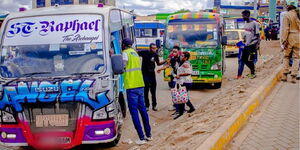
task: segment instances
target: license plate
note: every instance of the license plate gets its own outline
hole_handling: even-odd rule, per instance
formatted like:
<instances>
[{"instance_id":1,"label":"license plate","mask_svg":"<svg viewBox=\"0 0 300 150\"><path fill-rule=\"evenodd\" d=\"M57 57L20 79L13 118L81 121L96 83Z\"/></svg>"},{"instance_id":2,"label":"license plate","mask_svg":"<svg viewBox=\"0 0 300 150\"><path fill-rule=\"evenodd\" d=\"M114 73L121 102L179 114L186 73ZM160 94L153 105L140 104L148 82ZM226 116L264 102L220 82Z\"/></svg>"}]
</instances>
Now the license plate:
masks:
<instances>
[{"instance_id":1,"label":"license plate","mask_svg":"<svg viewBox=\"0 0 300 150\"><path fill-rule=\"evenodd\" d=\"M68 122L69 118L68 114L60 114L58 115L37 115L36 118L36 127L63 127L68 126Z\"/></svg>"},{"instance_id":2,"label":"license plate","mask_svg":"<svg viewBox=\"0 0 300 150\"><path fill-rule=\"evenodd\" d=\"M45 137L41 139L40 138L40 142L43 144L49 144L47 145L52 144L50 145L55 144L67 144L71 143L71 138L69 137Z\"/></svg>"},{"instance_id":3,"label":"license plate","mask_svg":"<svg viewBox=\"0 0 300 150\"><path fill-rule=\"evenodd\" d=\"M192 75L199 75L199 71L193 71Z\"/></svg>"}]
</instances>

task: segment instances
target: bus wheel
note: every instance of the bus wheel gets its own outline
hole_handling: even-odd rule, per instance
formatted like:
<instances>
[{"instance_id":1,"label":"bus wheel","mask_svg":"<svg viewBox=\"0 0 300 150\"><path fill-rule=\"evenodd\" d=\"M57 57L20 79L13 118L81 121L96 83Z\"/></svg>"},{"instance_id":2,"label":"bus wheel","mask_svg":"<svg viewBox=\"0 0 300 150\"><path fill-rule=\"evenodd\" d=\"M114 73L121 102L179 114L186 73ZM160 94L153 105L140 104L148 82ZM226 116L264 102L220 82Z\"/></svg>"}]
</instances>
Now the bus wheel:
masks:
<instances>
[{"instance_id":1,"label":"bus wheel","mask_svg":"<svg viewBox=\"0 0 300 150\"><path fill-rule=\"evenodd\" d=\"M112 147L117 146L119 142L121 137L121 133L119 132L116 139L114 141L107 143L108 148L109 147Z\"/></svg>"},{"instance_id":2,"label":"bus wheel","mask_svg":"<svg viewBox=\"0 0 300 150\"><path fill-rule=\"evenodd\" d=\"M214 89L217 89L221 88L222 84L222 82L218 82L220 83L214 83L213 86Z\"/></svg>"},{"instance_id":3,"label":"bus wheel","mask_svg":"<svg viewBox=\"0 0 300 150\"><path fill-rule=\"evenodd\" d=\"M119 102L121 109L121 111L124 119L126 116L126 104L123 93L121 91L119 94Z\"/></svg>"}]
</instances>

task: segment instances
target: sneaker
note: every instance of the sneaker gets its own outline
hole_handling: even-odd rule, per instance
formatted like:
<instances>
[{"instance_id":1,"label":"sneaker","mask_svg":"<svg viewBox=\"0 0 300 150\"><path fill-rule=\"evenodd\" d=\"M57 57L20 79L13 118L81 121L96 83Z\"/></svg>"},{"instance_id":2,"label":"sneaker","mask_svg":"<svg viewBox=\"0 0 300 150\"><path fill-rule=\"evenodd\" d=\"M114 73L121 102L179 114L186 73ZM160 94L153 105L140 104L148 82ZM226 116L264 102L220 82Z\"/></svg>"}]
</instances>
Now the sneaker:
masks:
<instances>
[{"instance_id":1,"label":"sneaker","mask_svg":"<svg viewBox=\"0 0 300 150\"><path fill-rule=\"evenodd\" d=\"M134 142L138 145L142 145L147 143L147 141L145 140L140 140L140 139Z\"/></svg>"},{"instance_id":2,"label":"sneaker","mask_svg":"<svg viewBox=\"0 0 300 150\"><path fill-rule=\"evenodd\" d=\"M169 111L175 111L176 109L177 108L173 107L169 109L167 110Z\"/></svg>"},{"instance_id":3,"label":"sneaker","mask_svg":"<svg viewBox=\"0 0 300 150\"><path fill-rule=\"evenodd\" d=\"M257 78L256 77L256 75L254 74L248 74L247 77L251 79Z\"/></svg>"},{"instance_id":4,"label":"sneaker","mask_svg":"<svg viewBox=\"0 0 300 150\"><path fill-rule=\"evenodd\" d=\"M152 110L154 111L158 111L156 107L153 107Z\"/></svg>"},{"instance_id":5,"label":"sneaker","mask_svg":"<svg viewBox=\"0 0 300 150\"><path fill-rule=\"evenodd\" d=\"M282 81L286 82L287 80L287 74L283 74L281 78L281 82Z\"/></svg>"},{"instance_id":6,"label":"sneaker","mask_svg":"<svg viewBox=\"0 0 300 150\"><path fill-rule=\"evenodd\" d=\"M191 113L195 111L195 108L193 108L189 110L188 109L187 113Z\"/></svg>"},{"instance_id":7,"label":"sneaker","mask_svg":"<svg viewBox=\"0 0 300 150\"><path fill-rule=\"evenodd\" d=\"M180 114L176 115L173 119L175 120L182 116L184 114Z\"/></svg>"},{"instance_id":8,"label":"sneaker","mask_svg":"<svg viewBox=\"0 0 300 150\"><path fill-rule=\"evenodd\" d=\"M291 82L295 84L297 80L296 77L297 76L292 76Z\"/></svg>"},{"instance_id":9,"label":"sneaker","mask_svg":"<svg viewBox=\"0 0 300 150\"><path fill-rule=\"evenodd\" d=\"M237 76L236 79L242 79L242 76Z\"/></svg>"},{"instance_id":10,"label":"sneaker","mask_svg":"<svg viewBox=\"0 0 300 150\"><path fill-rule=\"evenodd\" d=\"M151 136L150 137L146 137L147 142L148 141L152 141L153 139Z\"/></svg>"},{"instance_id":11,"label":"sneaker","mask_svg":"<svg viewBox=\"0 0 300 150\"><path fill-rule=\"evenodd\" d=\"M175 111L176 112L172 113L172 115L176 115L179 114L179 113Z\"/></svg>"}]
</instances>

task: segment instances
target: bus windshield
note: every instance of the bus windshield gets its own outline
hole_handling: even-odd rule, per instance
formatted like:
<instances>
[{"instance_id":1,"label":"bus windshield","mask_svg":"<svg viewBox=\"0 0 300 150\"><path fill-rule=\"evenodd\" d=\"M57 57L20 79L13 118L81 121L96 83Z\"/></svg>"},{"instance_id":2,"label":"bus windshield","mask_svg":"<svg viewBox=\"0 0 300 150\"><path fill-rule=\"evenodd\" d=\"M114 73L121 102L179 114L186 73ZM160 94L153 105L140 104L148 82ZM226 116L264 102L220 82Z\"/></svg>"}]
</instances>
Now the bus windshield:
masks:
<instances>
[{"instance_id":1,"label":"bus windshield","mask_svg":"<svg viewBox=\"0 0 300 150\"><path fill-rule=\"evenodd\" d=\"M27 18L15 19L11 20L6 27L6 30L1 48L0 75L6 78L15 78L24 77L29 74L34 74L37 76L47 77L58 76L68 76L73 74L88 73L100 73L105 70L104 65L103 34L103 19L101 15L89 15L87 19L87 15L64 15L62 16L47 16Z\"/></svg>"},{"instance_id":2,"label":"bus windshield","mask_svg":"<svg viewBox=\"0 0 300 150\"><path fill-rule=\"evenodd\" d=\"M217 24L213 23L199 22L188 22L190 23L185 22L175 23L176 22L169 24L167 30L166 43L166 47L170 49L171 48L175 45L179 45L183 48L214 48L218 46L219 36L218 31Z\"/></svg>"},{"instance_id":3,"label":"bus windshield","mask_svg":"<svg viewBox=\"0 0 300 150\"><path fill-rule=\"evenodd\" d=\"M65 76L77 73L92 72L102 72L104 69L104 59L103 54L102 43L92 43L95 45L89 45L82 43L78 43L74 44L59 44L54 46L49 44L37 45L28 45L10 46L6 46L2 47L3 52L2 53L0 66L1 68L1 77L11 78L22 77L27 74L49 72L49 74L41 74L38 76ZM94 47L95 49L88 51L86 47ZM58 49L53 49L56 47Z\"/></svg>"},{"instance_id":4,"label":"bus windshield","mask_svg":"<svg viewBox=\"0 0 300 150\"><path fill-rule=\"evenodd\" d=\"M225 34L226 37L227 35L227 39L230 40L239 40L240 39L238 31L226 31Z\"/></svg>"}]
</instances>

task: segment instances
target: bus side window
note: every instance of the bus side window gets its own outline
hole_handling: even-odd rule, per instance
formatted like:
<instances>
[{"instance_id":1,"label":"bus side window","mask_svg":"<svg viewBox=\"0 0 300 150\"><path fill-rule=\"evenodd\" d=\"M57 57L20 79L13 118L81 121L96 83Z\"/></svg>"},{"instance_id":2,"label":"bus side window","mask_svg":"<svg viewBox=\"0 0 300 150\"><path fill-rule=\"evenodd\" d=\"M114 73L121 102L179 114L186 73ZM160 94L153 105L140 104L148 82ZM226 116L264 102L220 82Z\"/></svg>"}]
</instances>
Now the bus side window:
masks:
<instances>
[{"instance_id":1,"label":"bus side window","mask_svg":"<svg viewBox=\"0 0 300 150\"><path fill-rule=\"evenodd\" d=\"M157 35L157 29L152 29L152 37L157 37L158 33Z\"/></svg>"},{"instance_id":2,"label":"bus side window","mask_svg":"<svg viewBox=\"0 0 300 150\"><path fill-rule=\"evenodd\" d=\"M141 37L141 34L140 29L135 29L135 36L137 37Z\"/></svg>"}]
</instances>

